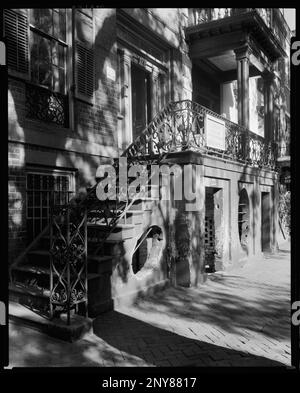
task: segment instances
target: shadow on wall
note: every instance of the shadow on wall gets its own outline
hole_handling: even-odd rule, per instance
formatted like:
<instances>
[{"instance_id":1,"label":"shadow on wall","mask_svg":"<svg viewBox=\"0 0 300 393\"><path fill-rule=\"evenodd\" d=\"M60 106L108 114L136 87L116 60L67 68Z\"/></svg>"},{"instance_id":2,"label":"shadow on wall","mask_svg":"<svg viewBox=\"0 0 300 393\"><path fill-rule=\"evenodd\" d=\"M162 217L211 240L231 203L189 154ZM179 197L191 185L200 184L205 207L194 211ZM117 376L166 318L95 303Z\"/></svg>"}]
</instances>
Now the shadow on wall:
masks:
<instances>
[{"instance_id":1,"label":"shadow on wall","mask_svg":"<svg viewBox=\"0 0 300 393\"><path fill-rule=\"evenodd\" d=\"M115 70L117 65L115 44L116 34L116 17L114 9L107 9L100 13L96 13L97 22L96 24L99 28L95 37L94 44L95 70L94 68L94 101L93 105L75 99L74 110L74 120L76 136L78 138L74 142L74 148L82 149L82 140L97 144L101 147L99 152L92 152L87 150L85 154L69 155L66 157L65 153L59 154L57 160L56 164L60 166L63 161L65 166L76 167L80 170L78 182L78 187L92 186L96 182L95 179L96 170L100 163L107 162L111 162L111 158L117 156L118 141L117 130L117 111L118 105L117 101L116 84L106 77L106 66L111 65ZM83 29L82 23L77 25L77 29ZM84 36L84 32L79 32L79 35ZM66 143L66 151L69 147Z\"/></svg>"},{"instance_id":2,"label":"shadow on wall","mask_svg":"<svg viewBox=\"0 0 300 393\"><path fill-rule=\"evenodd\" d=\"M36 149L28 145L31 141L27 132L38 129L41 134L41 144L43 144L42 131L46 137L52 134L60 141L60 146L64 145L65 151L57 150L47 146L37 150L51 153L41 164L51 167L77 168L79 172L77 184L77 191L81 187L90 186L95 183L95 174L100 161L100 156L106 157L111 157L117 143L116 126L116 108L114 83L106 80L105 75L106 61L112 57L114 62L115 51L113 47L116 35L108 34L107 30L115 29L115 14L109 14L106 18L104 14L101 27L97 33L95 40L95 48L102 48L102 55L97 57L95 71L95 89L96 101L94 106L75 100L75 124L77 123L75 130L63 129L54 124L33 119L27 120L26 115L26 82L10 78L8 95L9 115L9 140L23 140L21 145L11 144L9 148L9 170L10 174L9 185L9 257L12 261L25 248L27 232L26 221L26 165L31 164L32 153L28 155L28 149ZM100 152L90 151L89 147L84 148L82 141L89 141L92 147L94 142L101 146ZM85 123L86 119L81 116L85 110L89 119L96 123L98 127L93 127L92 123ZM107 95L107 103L103 102L103 95ZM105 36L106 48L101 47ZM71 31L72 25L66 26ZM77 149L81 152L76 154Z\"/></svg>"}]
</instances>

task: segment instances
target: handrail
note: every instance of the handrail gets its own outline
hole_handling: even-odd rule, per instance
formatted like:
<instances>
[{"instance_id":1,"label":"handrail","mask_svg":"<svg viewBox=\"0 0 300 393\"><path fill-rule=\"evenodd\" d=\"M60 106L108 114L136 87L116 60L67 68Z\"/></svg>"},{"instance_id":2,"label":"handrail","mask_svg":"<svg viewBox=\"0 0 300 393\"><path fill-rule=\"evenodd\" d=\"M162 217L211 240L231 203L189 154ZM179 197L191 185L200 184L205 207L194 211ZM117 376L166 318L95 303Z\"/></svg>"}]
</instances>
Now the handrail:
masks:
<instances>
[{"instance_id":1,"label":"handrail","mask_svg":"<svg viewBox=\"0 0 300 393\"><path fill-rule=\"evenodd\" d=\"M271 145L265 143L264 139L243 127L190 100L183 100L168 103L153 119L134 142L123 152L122 156L127 158L130 164L140 161L160 163L169 153L187 150L193 150L216 155L220 155L252 165L273 167L274 161L274 152ZM75 197L65 205L53 207L51 217L51 222L47 227L48 231L50 227L50 271L51 275L50 292L50 305L51 315L54 315L53 310L56 306L66 309L69 317L70 313L70 307L83 301L87 302L87 269L86 265L87 253L87 221L91 219L90 212L96 213L97 221L105 224L107 228L94 253L100 253L105 241L128 211L134 202L141 197L141 190L131 200L121 201L116 198L116 207L113 212L107 208L105 201L100 201L96 196L97 183L86 194L83 198ZM222 120L225 126L225 151L207 146L206 123L208 114ZM27 248L18 259L18 264L37 243L46 232L42 232ZM113 165L118 170L118 164L116 160Z\"/></svg>"},{"instance_id":2,"label":"handrail","mask_svg":"<svg viewBox=\"0 0 300 393\"><path fill-rule=\"evenodd\" d=\"M113 217L107 217L107 210L104 202L99 200L96 195L96 191L97 185L94 185L87 195L77 204L71 203L57 208L57 212L54 209L51 217L50 246L50 317L54 315L54 308L58 306L66 311L68 317L67 322L70 323L70 309L75 305L84 302L87 304L87 270L86 266L87 262L87 227L88 215L90 211L97 212L99 219L108 227L99 242L99 244L94 253L98 254L102 248L105 241L115 228L120 220L130 208L135 201L140 198L141 191L135 195L129 203L116 200L116 204L119 203L115 210ZM164 109L159 115L154 118L148 127L158 126L164 117ZM166 106L165 110L167 113L172 104ZM71 267L73 270L73 277L70 273ZM162 154L159 158L162 159L166 154ZM117 169L116 161L113 166ZM127 148L124 154L129 151ZM109 222L107 218L111 218Z\"/></svg>"},{"instance_id":3,"label":"handrail","mask_svg":"<svg viewBox=\"0 0 300 393\"><path fill-rule=\"evenodd\" d=\"M49 231L50 225L49 223L33 240L26 248L16 259L9 267L9 274L10 282L13 282L12 275L12 270L21 263L26 256L37 244L42 237Z\"/></svg>"}]
</instances>

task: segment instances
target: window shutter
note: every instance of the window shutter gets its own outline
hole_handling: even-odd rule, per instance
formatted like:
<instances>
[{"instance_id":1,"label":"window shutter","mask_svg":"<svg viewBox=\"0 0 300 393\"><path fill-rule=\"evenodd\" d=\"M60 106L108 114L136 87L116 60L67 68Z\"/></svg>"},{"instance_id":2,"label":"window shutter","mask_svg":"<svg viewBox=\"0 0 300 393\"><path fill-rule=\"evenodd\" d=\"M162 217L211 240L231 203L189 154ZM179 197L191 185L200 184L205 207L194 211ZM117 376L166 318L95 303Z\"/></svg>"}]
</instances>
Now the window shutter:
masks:
<instances>
[{"instance_id":1,"label":"window shutter","mask_svg":"<svg viewBox=\"0 0 300 393\"><path fill-rule=\"evenodd\" d=\"M21 76L28 78L29 72L29 62L28 55L29 57L28 42L28 20L27 11L18 11L5 9L4 12L4 25L5 35L7 43L7 63L9 70L13 71Z\"/></svg>"},{"instance_id":2,"label":"window shutter","mask_svg":"<svg viewBox=\"0 0 300 393\"><path fill-rule=\"evenodd\" d=\"M76 9L75 22L75 66L76 88L76 97L89 102L93 102L94 92L94 59L93 36L93 19L89 16Z\"/></svg>"},{"instance_id":3,"label":"window shutter","mask_svg":"<svg viewBox=\"0 0 300 393\"><path fill-rule=\"evenodd\" d=\"M93 50L86 47L80 43L76 42L76 52L77 82L76 84L78 93L85 96L89 98L93 98L94 84L94 77L93 79L94 71L93 61L94 62Z\"/></svg>"}]
</instances>

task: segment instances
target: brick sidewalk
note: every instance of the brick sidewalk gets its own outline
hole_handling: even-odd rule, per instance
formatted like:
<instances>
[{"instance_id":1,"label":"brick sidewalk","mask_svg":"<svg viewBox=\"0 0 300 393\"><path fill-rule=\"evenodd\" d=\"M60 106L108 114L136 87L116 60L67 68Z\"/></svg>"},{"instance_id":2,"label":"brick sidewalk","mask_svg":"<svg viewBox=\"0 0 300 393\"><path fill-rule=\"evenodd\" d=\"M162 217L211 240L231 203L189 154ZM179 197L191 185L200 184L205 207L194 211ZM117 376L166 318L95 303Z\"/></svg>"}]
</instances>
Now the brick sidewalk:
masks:
<instances>
[{"instance_id":1,"label":"brick sidewalk","mask_svg":"<svg viewBox=\"0 0 300 393\"><path fill-rule=\"evenodd\" d=\"M193 366L290 366L290 356L289 288L290 258L289 250L285 246L277 255L267 256L243 267L227 273L210 275L206 284L198 288L169 288L164 291L140 300L132 307L119 309L102 315L94 320L94 333L73 344L51 338L29 328L15 324L10 325L10 366Z\"/></svg>"}]
</instances>

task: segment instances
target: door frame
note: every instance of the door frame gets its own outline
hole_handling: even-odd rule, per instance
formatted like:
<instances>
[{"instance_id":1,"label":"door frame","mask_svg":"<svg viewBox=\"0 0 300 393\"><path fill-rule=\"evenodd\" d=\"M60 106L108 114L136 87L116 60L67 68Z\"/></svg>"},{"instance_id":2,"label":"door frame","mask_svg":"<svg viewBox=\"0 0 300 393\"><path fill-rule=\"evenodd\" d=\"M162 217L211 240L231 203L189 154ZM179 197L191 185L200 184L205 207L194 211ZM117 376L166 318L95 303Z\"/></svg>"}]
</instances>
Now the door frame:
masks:
<instances>
[{"instance_id":1,"label":"door frame","mask_svg":"<svg viewBox=\"0 0 300 393\"><path fill-rule=\"evenodd\" d=\"M133 94L132 87L133 77L132 79L133 72L133 68L136 68L141 70L145 74L145 78L147 78L146 90L145 94L146 98L145 106L146 111L145 116L145 126L150 122L153 115L152 110L153 112L153 108L152 101L156 99L154 98L152 93L153 89L153 83L152 72L147 67L143 66L139 63L132 61L131 64L130 88L131 96L130 108L131 112L131 144L134 140L133 117ZM134 136L137 137L138 135Z\"/></svg>"}]
</instances>

